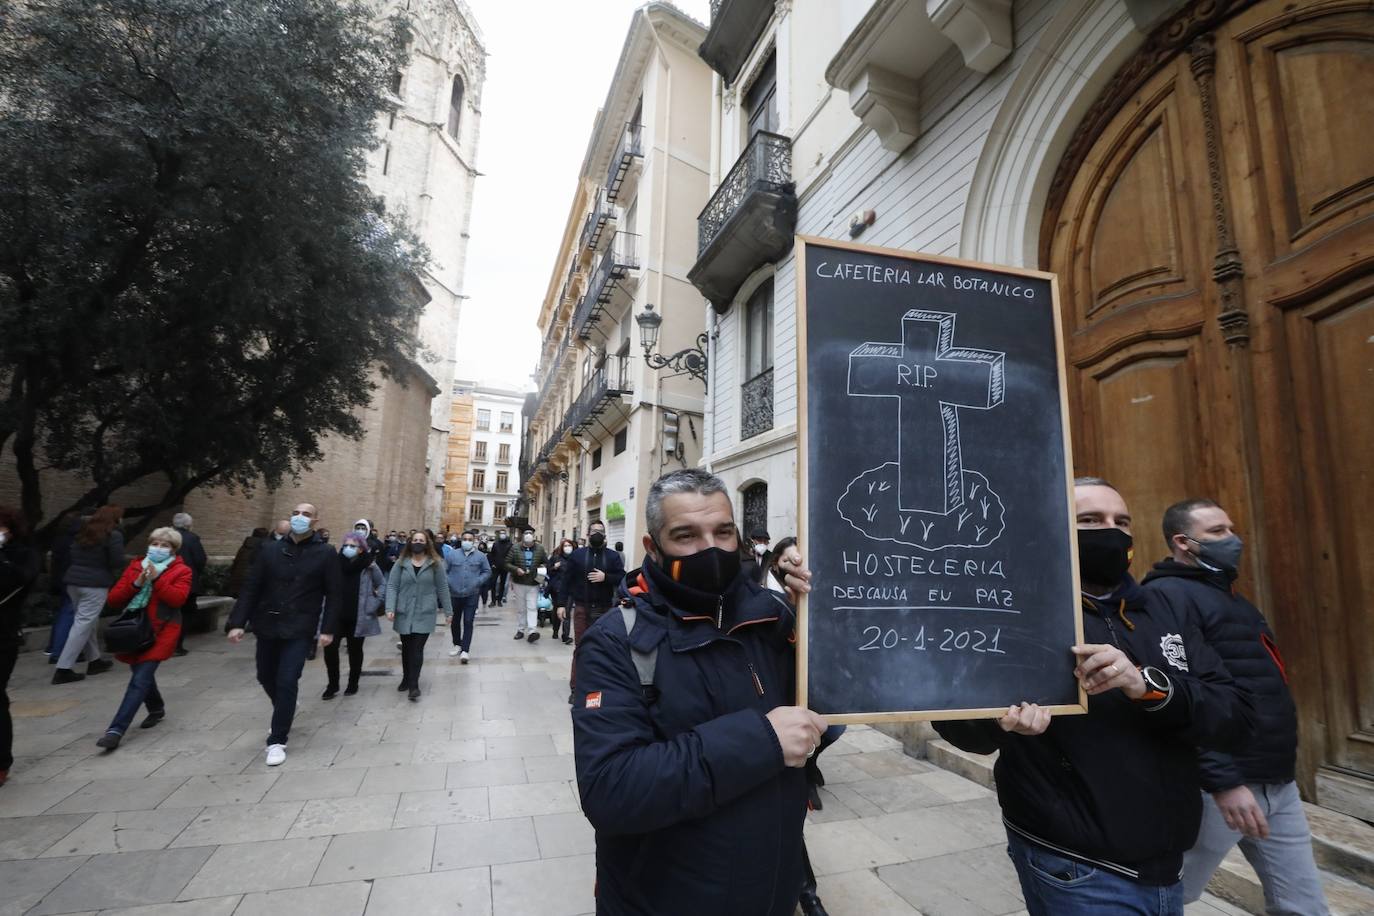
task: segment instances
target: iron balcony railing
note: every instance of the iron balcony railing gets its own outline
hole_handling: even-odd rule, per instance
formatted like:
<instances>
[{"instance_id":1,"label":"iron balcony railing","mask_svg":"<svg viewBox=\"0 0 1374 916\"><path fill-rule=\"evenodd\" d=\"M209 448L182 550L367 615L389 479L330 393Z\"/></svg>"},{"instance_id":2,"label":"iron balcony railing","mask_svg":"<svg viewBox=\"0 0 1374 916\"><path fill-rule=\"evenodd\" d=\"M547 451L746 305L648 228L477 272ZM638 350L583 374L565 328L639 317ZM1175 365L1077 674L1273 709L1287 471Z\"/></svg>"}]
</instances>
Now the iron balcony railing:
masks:
<instances>
[{"instance_id":1,"label":"iron balcony railing","mask_svg":"<svg viewBox=\"0 0 1374 916\"><path fill-rule=\"evenodd\" d=\"M536 467L544 465L548 463L553 453L562 441L567 430L566 422L562 422L554 429L546 440L544 445L541 449L536 463Z\"/></svg>"},{"instance_id":2,"label":"iron balcony railing","mask_svg":"<svg viewBox=\"0 0 1374 916\"><path fill-rule=\"evenodd\" d=\"M588 283L570 326L573 333L583 340L588 339L597 319L603 314L612 297L616 282L623 279L640 266L638 255L639 236L624 232L616 232L599 262Z\"/></svg>"},{"instance_id":3,"label":"iron balcony railing","mask_svg":"<svg viewBox=\"0 0 1374 916\"><path fill-rule=\"evenodd\" d=\"M773 428L774 422L773 399L773 369L769 368L748 381L742 386L741 439L748 439Z\"/></svg>"},{"instance_id":4,"label":"iron balcony railing","mask_svg":"<svg viewBox=\"0 0 1374 916\"><path fill-rule=\"evenodd\" d=\"M698 255L704 252L729 221L746 203L751 194L758 191L782 193L791 193L793 186L791 175L791 140L783 135L760 131L755 133L744 151L698 217L699 243Z\"/></svg>"},{"instance_id":5,"label":"iron balcony railing","mask_svg":"<svg viewBox=\"0 0 1374 916\"><path fill-rule=\"evenodd\" d=\"M618 359L604 365L592 374L568 412L564 425L573 435L580 435L586 432L594 421L611 401L630 391L629 383Z\"/></svg>"},{"instance_id":6,"label":"iron balcony railing","mask_svg":"<svg viewBox=\"0 0 1374 916\"><path fill-rule=\"evenodd\" d=\"M618 144L612 151L610 164L603 190L608 201L617 202L619 193L629 171L635 160L643 157L642 140L642 126L629 121L623 130Z\"/></svg>"},{"instance_id":7,"label":"iron balcony railing","mask_svg":"<svg viewBox=\"0 0 1374 916\"><path fill-rule=\"evenodd\" d=\"M572 345L572 327L570 323L565 330L563 338L552 361L545 366L540 366L540 386L536 404L542 404L552 385Z\"/></svg>"},{"instance_id":8,"label":"iron balcony railing","mask_svg":"<svg viewBox=\"0 0 1374 916\"><path fill-rule=\"evenodd\" d=\"M592 251L598 249L607 228L616 222L616 208L609 198L605 189L603 188L597 191L590 211L585 219L579 242L579 250Z\"/></svg>"}]
</instances>

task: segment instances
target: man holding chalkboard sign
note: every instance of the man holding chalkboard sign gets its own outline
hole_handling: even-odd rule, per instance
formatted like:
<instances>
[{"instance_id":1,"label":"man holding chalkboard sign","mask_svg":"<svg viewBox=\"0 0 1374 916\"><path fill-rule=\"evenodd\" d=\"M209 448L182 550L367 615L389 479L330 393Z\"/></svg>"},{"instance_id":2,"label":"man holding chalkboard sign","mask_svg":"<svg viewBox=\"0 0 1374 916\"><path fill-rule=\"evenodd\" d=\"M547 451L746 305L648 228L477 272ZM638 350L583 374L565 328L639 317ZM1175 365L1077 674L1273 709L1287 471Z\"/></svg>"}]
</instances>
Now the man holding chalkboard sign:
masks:
<instances>
[{"instance_id":1,"label":"man holding chalkboard sign","mask_svg":"<svg viewBox=\"0 0 1374 916\"><path fill-rule=\"evenodd\" d=\"M1097 478L1078 478L1074 490L1086 644L1071 647L1077 661L1075 673L1089 697L1088 715L1055 718L1032 704L1013 705L1000 720L937 722L934 728L954 745L974 753L1000 752L995 778L1012 856L1031 916L1183 915L1181 875L1184 853L1195 843L1201 816L1195 748L1227 748L1249 737L1255 711L1194 627L1178 618L1157 595L1140 587L1127 572L1132 555L1131 521L1125 502L1113 486Z\"/></svg>"},{"instance_id":2,"label":"man holding chalkboard sign","mask_svg":"<svg viewBox=\"0 0 1374 916\"><path fill-rule=\"evenodd\" d=\"M798 905L803 879L802 829L807 807L807 772L828 728L824 718L794 704L796 675L793 608L778 595L754 583L741 571L740 540L725 484L707 472L688 468L665 475L652 485L646 503L645 564L628 575L619 592L619 605L587 630L577 654L573 717L577 775L583 811L596 830L598 914L790 916ZM788 585L803 587L804 569Z\"/></svg>"}]
</instances>

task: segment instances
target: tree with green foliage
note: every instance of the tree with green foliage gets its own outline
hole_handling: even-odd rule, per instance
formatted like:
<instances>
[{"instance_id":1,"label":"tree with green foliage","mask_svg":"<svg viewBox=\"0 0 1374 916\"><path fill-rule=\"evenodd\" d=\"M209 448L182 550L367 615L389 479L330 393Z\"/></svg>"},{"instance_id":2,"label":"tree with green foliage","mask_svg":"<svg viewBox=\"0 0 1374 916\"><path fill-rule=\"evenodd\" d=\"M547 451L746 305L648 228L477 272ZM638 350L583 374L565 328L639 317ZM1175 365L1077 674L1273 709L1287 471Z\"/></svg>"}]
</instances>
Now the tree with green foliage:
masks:
<instances>
[{"instance_id":1,"label":"tree with green foliage","mask_svg":"<svg viewBox=\"0 0 1374 916\"><path fill-rule=\"evenodd\" d=\"M426 297L418 280L429 256L397 215L387 214L364 182L366 154L377 145L377 120L388 111L390 78L405 65L410 32L404 17L380 18L364 0L11 0L0 4L0 448L12 447L28 520L41 523L45 474L52 471L80 475L90 486L68 509L99 505L122 487L153 476L166 482L160 501L128 511L146 520L203 486L274 486L321 458L321 442L328 434L361 435L355 411L371 399L373 367L403 382L414 377L418 320Z\"/></svg>"}]
</instances>

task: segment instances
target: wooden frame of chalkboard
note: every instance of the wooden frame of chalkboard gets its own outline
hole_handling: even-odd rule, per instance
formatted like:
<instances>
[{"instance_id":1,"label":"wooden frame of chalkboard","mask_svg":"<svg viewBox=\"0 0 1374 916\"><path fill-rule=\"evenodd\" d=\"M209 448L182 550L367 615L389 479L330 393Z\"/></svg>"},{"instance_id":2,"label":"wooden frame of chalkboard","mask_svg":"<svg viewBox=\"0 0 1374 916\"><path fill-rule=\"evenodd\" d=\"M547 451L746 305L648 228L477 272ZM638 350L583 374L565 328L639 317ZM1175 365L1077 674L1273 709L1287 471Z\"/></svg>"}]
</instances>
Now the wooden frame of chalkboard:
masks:
<instances>
[{"instance_id":1,"label":"wooden frame of chalkboard","mask_svg":"<svg viewBox=\"0 0 1374 916\"><path fill-rule=\"evenodd\" d=\"M1002 289L1020 289L1015 280L1031 281L1041 290L1048 290L1048 308L1042 303L1027 299L1015 303L1040 310L1039 322L1049 319L1053 329L1038 328L1042 341L1041 350L1047 350L1049 338L1053 339L1053 358L1042 352L1038 356L1045 365L1040 367L1041 376L1050 371L1057 378L1058 398L1058 414L1044 441L1051 441L1059 447L1063 465L1064 498L1062 519L1058 518L1058 499L1046 493L1042 514L1052 526L1063 521L1063 527L1057 532L1062 550L1052 558L1058 570L1055 594L1062 599L1064 613L1053 621L1056 625L1055 636L1065 636L1061 658L1058 641L1037 646L1041 654L1049 658L1051 667L1060 665L1065 680L1054 689L1056 701L1040 703L1055 715L1087 713L1087 695L1072 676L1073 657L1069 651L1069 637L1075 645L1083 642L1082 608L1078 584L1078 561L1074 534L1076 523L1073 500L1073 472L1064 346L1057 276L1050 273L807 236L797 235L795 243L795 266L797 279L798 425L798 504L800 508L799 526L803 549L814 574L819 572L816 551L832 546L826 538L818 539L811 502L812 476L810 413L813 399L810 391L811 343L809 336L808 288L812 255L818 249L851 253L867 263L843 264L832 276L855 283L857 289L865 289L867 284L881 284L893 276L888 270L893 260L903 262L910 268L905 282L910 285L915 274L915 290L924 282L938 280L938 290L948 298L944 275L947 270L951 276L951 287L972 280L976 289L999 289L984 282L991 275L1007 280ZM978 395L992 404L995 388L998 407L1006 387L1006 352L970 349L966 341L958 341L959 347L954 349L954 329L956 314L914 308L904 314L895 312L901 323L902 342L864 343L849 353L848 397L855 398L855 359L889 360L882 370L897 369L896 375L887 374L882 379L892 385L891 379L900 376L902 383L915 387L929 387L938 373L933 368L916 365L894 366L892 362L905 362L909 354L907 332L908 320L916 320L923 333L930 332L944 350L935 350L934 359L968 361L967 369L976 375L982 373L986 391ZM862 704L837 709L831 689L831 700L821 709L811 705L820 695L812 688L810 651L815 634L811 631L813 603L821 594L812 589L817 598L802 596L798 609L797 646L797 683L798 703L823 714L831 723L885 723L928 720L990 718L1004 716L1009 705L1021 699L1039 701L1038 695L1007 696L1003 705L979 704L956 707L947 704L929 708L863 708ZM945 412L945 449L947 453L950 425L954 427L955 453L959 452L958 406L984 407L982 404L965 404L957 400L951 409L941 399L940 406ZM945 487L963 487L970 473L986 486L989 482L977 473L964 470L955 457L955 471L951 473L946 458ZM859 647L889 649L888 640L907 642L912 636L898 636L895 630L871 625L864 632L880 631L876 645ZM970 630L987 641L987 634L978 628L960 629L953 637L952 648L961 650L973 644L977 636L969 637ZM842 447L850 430L840 424L839 430L826 430L826 451ZM901 412L898 412L897 437L898 461L885 464L895 474L902 474ZM880 611L935 611L935 607L909 607L834 608L843 611L875 610ZM935 644L941 635L927 636L923 625L920 631L921 645L912 642L912 648L940 650ZM895 500L898 515L915 515L903 503L907 497L904 493ZM1007 523L1001 498L995 493L989 492L1002 516L997 521L1005 527ZM859 396L886 399L896 397L885 389L876 393L860 391ZM864 325L859 313L847 308L844 315L856 325ZM893 540L893 538L875 538L846 517L851 527L873 540ZM946 609L956 611L992 611L992 607L959 607ZM914 569L919 557L911 556L886 559L908 560L908 569ZM916 479L907 484L914 491L917 486L929 487L925 479ZM955 376L966 367L941 362L942 367L954 369ZM864 479L862 475L849 483L845 496ZM1020 683L1034 683L1033 679L1024 670L1020 674ZM1017 312L1015 318L1024 322L1032 320L1028 312ZM942 628L945 643L950 642L951 628ZM990 541L985 544L953 544L959 547L989 546ZM824 589L828 583L818 578L814 587ZM830 391L818 392L819 399L831 397ZM869 481L869 493L882 483ZM840 344L846 348L853 342L847 336ZM826 415L844 414L847 419L852 412L846 410ZM878 600L886 599L888 592L878 591ZM834 348L834 338L827 338L824 343ZM961 561L982 570L976 561ZM936 270L921 272L921 266L932 267ZM896 265L898 279L902 276L901 265ZM871 475L880 472L880 468L864 472ZM1060 607L1059 601L1051 601L1050 607ZM938 489L931 496L937 500L940 496ZM849 560L846 555L844 568L847 572ZM899 480L896 492L904 490ZM965 636L964 645L960 646L957 641ZM903 590L898 601L907 599ZM843 508L843 496L836 508ZM1008 600L1013 592L1005 589ZM912 549L911 554L919 554L920 550ZM989 376L998 380L989 383ZM1016 615L1020 611L1005 611ZM956 276L955 271L967 272ZM922 378L923 370L929 378Z\"/></svg>"}]
</instances>

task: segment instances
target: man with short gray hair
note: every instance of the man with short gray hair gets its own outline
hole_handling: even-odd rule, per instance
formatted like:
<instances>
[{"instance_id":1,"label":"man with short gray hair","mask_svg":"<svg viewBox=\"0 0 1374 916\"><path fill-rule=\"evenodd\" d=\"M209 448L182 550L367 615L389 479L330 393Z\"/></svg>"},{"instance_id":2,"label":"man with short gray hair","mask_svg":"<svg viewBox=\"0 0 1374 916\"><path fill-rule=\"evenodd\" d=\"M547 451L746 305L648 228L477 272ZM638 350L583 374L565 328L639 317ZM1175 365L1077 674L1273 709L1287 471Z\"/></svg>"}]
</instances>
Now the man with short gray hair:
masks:
<instances>
[{"instance_id":1,"label":"man with short gray hair","mask_svg":"<svg viewBox=\"0 0 1374 916\"><path fill-rule=\"evenodd\" d=\"M198 597L203 593L205 569L208 563L208 558L199 536L192 531L193 517L184 511L176 513L173 517L173 528L181 535L182 545L178 552L180 559L190 568L192 575L191 593L180 609L183 622L175 652L176 656L185 656L189 652L184 646L186 629L185 622L196 618L198 610Z\"/></svg>"},{"instance_id":2,"label":"man with short gray hair","mask_svg":"<svg viewBox=\"0 0 1374 916\"><path fill-rule=\"evenodd\" d=\"M740 539L728 493L719 478L699 469L684 469L658 478L646 496L645 565L627 576L618 593L618 605L587 630L577 655L573 715L576 767L583 812L596 829L598 913L698 914L711 911L790 916L797 906L803 883L802 829L808 800L806 767L828 726L822 717L795 705L795 622L791 605L741 574ZM800 570L788 584L803 589L810 573Z\"/></svg>"}]
</instances>

